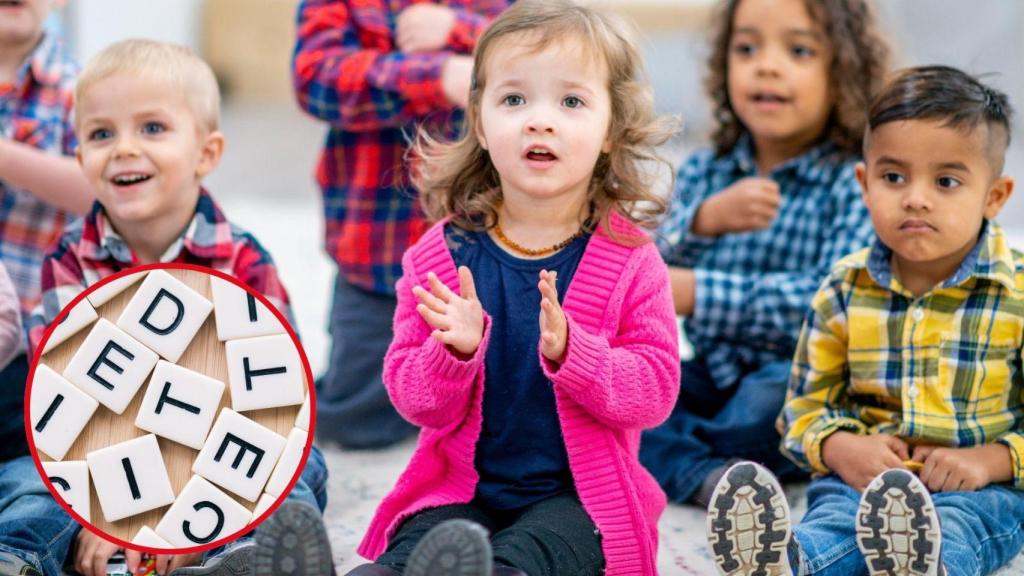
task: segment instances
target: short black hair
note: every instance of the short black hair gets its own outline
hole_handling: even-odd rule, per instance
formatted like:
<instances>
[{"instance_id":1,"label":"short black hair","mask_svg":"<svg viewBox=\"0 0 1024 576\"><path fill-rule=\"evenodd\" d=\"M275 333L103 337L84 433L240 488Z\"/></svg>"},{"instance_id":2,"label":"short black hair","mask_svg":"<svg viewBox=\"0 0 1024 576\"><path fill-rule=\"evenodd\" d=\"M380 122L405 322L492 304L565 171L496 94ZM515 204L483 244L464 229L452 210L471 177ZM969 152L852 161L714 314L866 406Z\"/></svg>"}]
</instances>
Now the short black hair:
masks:
<instances>
[{"instance_id":1,"label":"short black hair","mask_svg":"<svg viewBox=\"0 0 1024 576\"><path fill-rule=\"evenodd\" d=\"M1013 112L1006 94L983 83L973 76L953 67L935 65L910 68L898 71L872 99L868 114L868 133L887 123L912 120L945 120L943 126L970 131L984 124L989 127L1002 127L1005 137L999 139L1002 149L993 149L1001 157L1009 143L1011 119ZM997 141L990 135L990 147Z\"/></svg>"}]
</instances>

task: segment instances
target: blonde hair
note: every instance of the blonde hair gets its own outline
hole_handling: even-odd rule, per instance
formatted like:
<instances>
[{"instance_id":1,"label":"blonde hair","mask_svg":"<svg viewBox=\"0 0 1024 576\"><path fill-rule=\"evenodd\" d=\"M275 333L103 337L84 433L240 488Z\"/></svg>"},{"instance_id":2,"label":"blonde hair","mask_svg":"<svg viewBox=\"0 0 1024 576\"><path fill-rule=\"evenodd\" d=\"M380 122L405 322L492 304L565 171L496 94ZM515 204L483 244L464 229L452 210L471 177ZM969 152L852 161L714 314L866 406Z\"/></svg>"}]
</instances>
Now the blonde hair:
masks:
<instances>
[{"instance_id":1,"label":"blonde hair","mask_svg":"<svg viewBox=\"0 0 1024 576\"><path fill-rule=\"evenodd\" d=\"M670 165L656 153L655 148L676 133L675 122L655 115L652 94L646 80L639 51L619 21L598 11L563 0L520 0L497 18L477 41L464 135L456 142L439 142L420 130L410 152L413 168L412 181L419 191L423 209L428 219L436 221L449 214L456 225L469 230L484 230L494 226L501 197L500 180L487 152L477 138L482 93L486 84L485 64L496 44L509 38L524 42L538 51L551 44L576 39L584 45L583 53L594 55L608 67L611 118L608 135L611 151L599 155L586 198L592 207L591 224L601 223L610 232L609 218L613 209L640 226L653 227L666 208L666 199L650 190L657 175L651 168L660 163L672 170Z\"/></svg>"},{"instance_id":2,"label":"blonde hair","mask_svg":"<svg viewBox=\"0 0 1024 576\"><path fill-rule=\"evenodd\" d=\"M78 78L74 97L76 112L83 95L106 79L116 74L129 74L144 77L165 83L173 89L181 90L186 97L198 121L210 132L218 130L220 113L220 93L214 73L207 63L186 47L144 39L129 39L112 44L90 59Z\"/></svg>"}]
</instances>

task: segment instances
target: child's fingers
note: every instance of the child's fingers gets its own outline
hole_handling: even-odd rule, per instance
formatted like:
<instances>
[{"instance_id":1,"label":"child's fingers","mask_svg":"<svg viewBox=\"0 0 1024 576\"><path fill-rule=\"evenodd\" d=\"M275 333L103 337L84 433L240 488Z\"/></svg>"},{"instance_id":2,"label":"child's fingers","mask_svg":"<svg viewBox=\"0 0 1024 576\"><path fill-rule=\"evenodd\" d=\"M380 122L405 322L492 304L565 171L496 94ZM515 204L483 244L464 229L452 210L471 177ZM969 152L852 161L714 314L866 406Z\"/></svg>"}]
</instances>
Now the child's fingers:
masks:
<instances>
[{"instance_id":1,"label":"child's fingers","mask_svg":"<svg viewBox=\"0 0 1024 576\"><path fill-rule=\"evenodd\" d=\"M156 558L156 564L155 568L157 573L161 576L169 574L168 566L170 562L171 556L167 555L158 555Z\"/></svg>"},{"instance_id":2,"label":"child's fingers","mask_svg":"<svg viewBox=\"0 0 1024 576\"><path fill-rule=\"evenodd\" d=\"M413 292L420 302L420 303L437 312L442 313L446 311L447 304L420 286L413 287Z\"/></svg>"},{"instance_id":3,"label":"child's fingers","mask_svg":"<svg viewBox=\"0 0 1024 576\"><path fill-rule=\"evenodd\" d=\"M899 457L901 461L910 459L910 455L908 445L898 437L892 436L888 438L887 443L891 450Z\"/></svg>"},{"instance_id":4,"label":"child's fingers","mask_svg":"<svg viewBox=\"0 0 1024 576\"><path fill-rule=\"evenodd\" d=\"M931 454L936 448L932 446L918 446L914 448L912 457L911 459L916 462L924 463Z\"/></svg>"},{"instance_id":5,"label":"child's fingers","mask_svg":"<svg viewBox=\"0 0 1024 576\"><path fill-rule=\"evenodd\" d=\"M124 553L126 561L126 566L129 572L134 573L138 572L141 561L141 553L135 550L129 549L125 549Z\"/></svg>"},{"instance_id":6,"label":"child's fingers","mask_svg":"<svg viewBox=\"0 0 1024 576\"><path fill-rule=\"evenodd\" d=\"M451 320L445 315L436 312L430 309L425 304L418 304L416 310L421 316L431 327L446 330L451 328Z\"/></svg>"},{"instance_id":7,"label":"child's fingers","mask_svg":"<svg viewBox=\"0 0 1024 576\"><path fill-rule=\"evenodd\" d=\"M476 300L477 296L474 279L469 268L465 266L460 266L458 269L459 287L461 297L468 300Z\"/></svg>"},{"instance_id":8,"label":"child's fingers","mask_svg":"<svg viewBox=\"0 0 1024 576\"><path fill-rule=\"evenodd\" d=\"M427 276L431 289L431 293L445 303L449 303L455 295L447 286L443 284L433 272L428 272Z\"/></svg>"}]
</instances>

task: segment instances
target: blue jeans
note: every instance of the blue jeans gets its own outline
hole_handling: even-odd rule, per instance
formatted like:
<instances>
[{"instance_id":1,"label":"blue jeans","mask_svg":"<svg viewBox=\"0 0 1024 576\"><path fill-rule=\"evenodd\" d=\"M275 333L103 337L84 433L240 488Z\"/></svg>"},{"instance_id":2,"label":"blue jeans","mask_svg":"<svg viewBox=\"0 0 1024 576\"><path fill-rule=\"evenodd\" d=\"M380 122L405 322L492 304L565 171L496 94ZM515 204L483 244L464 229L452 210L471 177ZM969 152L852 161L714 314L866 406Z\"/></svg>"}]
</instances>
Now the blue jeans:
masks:
<instances>
[{"instance_id":1,"label":"blue jeans","mask_svg":"<svg viewBox=\"0 0 1024 576\"><path fill-rule=\"evenodd\" d=\"M46 488L29 456L23 456L0 464L0 552L12 554L49 576L60 576L63 564L80 526L62 509Z\"/></svg>"},{"instance_id":2,"label":"blue jeans","mask_svg":"<svg viewBox=\"0 0 1024 576\"><path fill-rule=\"evenodd\" d=\"M775 422L784 402L788 384L791 364L787 362L770 363L744 375L735 386L723 390L717 386L702 359L682 363L681 387L677 403L668 420L657 428L644 432L640 448L640 460L655 478L672 501L684 503L698 490L706 477L730 458L739 458L760 463L784 480L803 476L796 466L782 455L779 449L780 437L775 427Z\"/></svg>"},{"instance_id":3,"label":"blue jeans","mask_svg":"<svg viewBox=\"0 0 1024 576\"><path fill-rule=\"evenodd\" d=\"M374 448L387 446L410 436L418 429L403 419L392 405L382 381L383 360L393 336L392 326L397 300L395 296L368 292L352 285L339 275L336 279L329 329L332 341L327 372L316 382L317 436L351 448Z\"/></svg>"},{"instance_id":4,"label":"blue jeans","mask_svg":"<svg viewBox=\"0 0 1024 576\"><path fill-rule=\"evenodd\" d=\"M933 493L932 497L940 522L942 537L942 560L949 576L977 576L989 574L1014 558L1024 547L1024 492L1001 485L991 485L979 491ZM864 559L856 543L855 519L861 494L844 483L838 476L832 475L812 481L807 491L808 509L802 520L792 531L799 545L799 568L794 564L794 574L858 576L868 574Z\"/></svg>"}]
</instances>

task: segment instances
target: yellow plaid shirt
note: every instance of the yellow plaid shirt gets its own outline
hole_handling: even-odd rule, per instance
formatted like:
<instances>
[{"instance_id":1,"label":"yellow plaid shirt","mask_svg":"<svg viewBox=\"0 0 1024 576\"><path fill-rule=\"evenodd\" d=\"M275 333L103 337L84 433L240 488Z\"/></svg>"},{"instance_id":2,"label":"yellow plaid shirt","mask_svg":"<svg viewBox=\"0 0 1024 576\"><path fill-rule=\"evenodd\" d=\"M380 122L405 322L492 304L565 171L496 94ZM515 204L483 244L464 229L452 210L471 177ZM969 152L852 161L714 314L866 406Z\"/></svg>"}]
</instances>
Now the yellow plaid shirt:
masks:
<instances>
[{"instance_id":1,"label":"yellow plaid shirt","mask_svg":"<svg viewBox=\"0 0 1024 576\"><path fill-rule=\"evenodd\" d=\"M890 265L891 251L880 242L839 260L815 296L799 340L787 399L778 423L784 452L796 463L817 473L829 473L821 457L821 444L833 431L846 430L862 434L889 433L912 442L964 448L998 441L1010 447L1015 487L1024 489L1024 373L1021 360L1024 343L1024 254L1008 247L1003 231L995 222L987 222L978 243L951 278L929 292L916 298L892 276Z\"/></svg>"}]
</instances>

